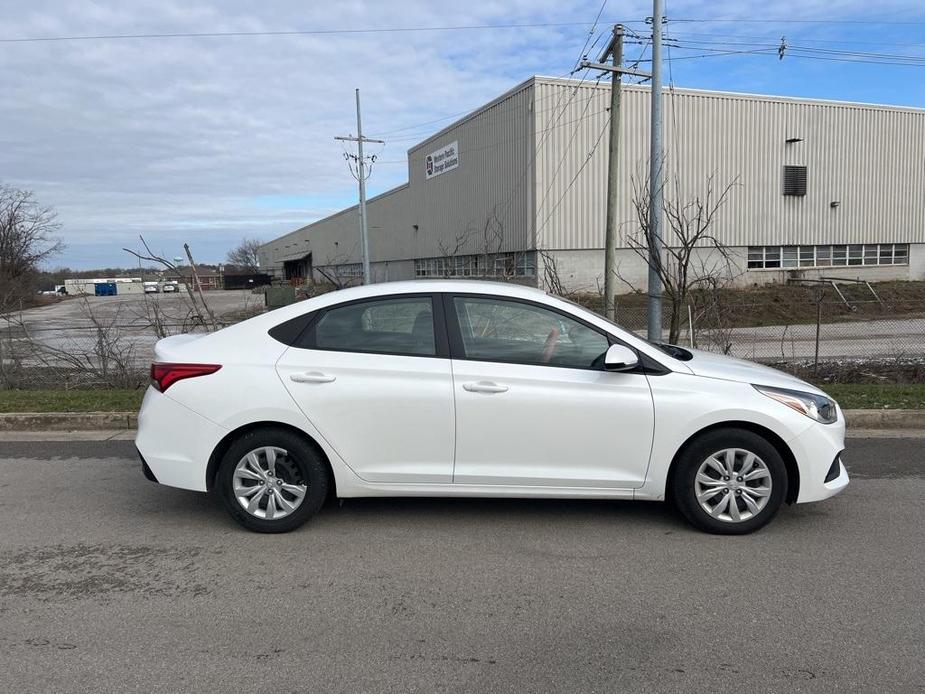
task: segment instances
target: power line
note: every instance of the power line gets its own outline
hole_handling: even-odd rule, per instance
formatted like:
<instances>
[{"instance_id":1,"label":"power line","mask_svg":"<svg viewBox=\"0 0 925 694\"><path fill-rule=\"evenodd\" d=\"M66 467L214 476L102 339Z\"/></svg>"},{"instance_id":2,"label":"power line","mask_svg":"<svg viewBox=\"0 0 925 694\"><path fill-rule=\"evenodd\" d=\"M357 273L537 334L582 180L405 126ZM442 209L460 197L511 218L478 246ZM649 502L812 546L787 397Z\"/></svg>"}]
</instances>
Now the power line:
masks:
<instances>
[{"instance_id":1,"label":"power line","mask_svg":"<svg viewBox=\"0 0 925 694\"><path fill-rule=\"evenodd\" d=\"M562 123L558 123L558 118L554 120L552 125L536 131L536 135L542 135L541 142L546 139L551 131L584 121L591 119L595 116L607 113L608 109L605 108L600 110L594 111L574 119ZM535 136L532 133L526 134L504 139L498 140L488 145L467 149L459 149L460 156L495 148L502 144L514 142ZM406 163L408 158L397 160L377 160L377 164L385 164ZM595 96L595 94L589 95L589 100Z\"/></svg>"},{"instance_id":2,"label":"power line","mask_svg":"<svg viewBox=\"0 0 925 694\"><path fill-rule=\"evenodd\" d=\"M491 30L506 30L530 28L544 28L588 26L589 22L546 22L544 23L520 23L502 24L405 27L343 29L321 29L258 31L229 31L117 34L75 35L0 38L0 43L48 42L115 40L198 38L274 37L301 36L351 35L358 34L418 33L429 32Z\"/></svg>"},{"instance_id":3,"label":"power line","mask_svg":"<svg viewBox=\"0 0 925 694\"><path fill-rule=\"evenodd\" d=\"M865 19L804 19L780 18L671 18L671 23L747 23L770 24L845 24L914 26L925 25L925 21L889 20Z\"/></svg>"},{"instance_id":4,"label":"power line","mask_svg":"<svg viewBox=\"0 0 925 694\"><path fill-rule=\"evenodd\" d=\"M0 38L0 43L27 43L85 41L198 38L225 38L347 35L492 30L509 30L529 28L548 28L589 26L589 22L537 22L531 23L487 24L435 26L385 27L380 28L279 30L249 31L167 32L126 34L61 35ZM673 23L809 24L876 25L893 26L925 26L925 21L861 19L730 18L673 18ZM606 22L610 24L645 24L643 20L624 20L614 19ZM600 14L603 10L603 6L592 26L600 22Z\"/></svg>"},{"instance_id":5,"label":"power line","mask_svg":"<svg viewBox=\"0 0 925 694\"><path fill-rule=\"evenodd\" d=\"M786 51L786 57L812 59L848 63L864 63L869 64L918 67L925 66L925 56L897 56L889 54L882 54L845 51L840 51L788 45ZM688 46L676 44L672 47L676 50L698 50L706 52L695 55L686 55L675 57L674 61L735 55L769 55L778 53L780 43L759 48L746 48L725 50L721 48L711 48L704 46ZM643 60L639 62L651 62L648 60ZM743 46L752 44L737 44Z\"/></svg>"},{"instance_id":6,"label":"power line","mask_svg":"<svg viewBox=\"0 0 925 694\"><path fill-rule=\"evenodd\" d=\"M562 202L589 162L590 162L599 146L604 134L609 129L609 116L608 116L597 138L588 154L583 162L557 200L556 204L552 207L544 219L542 224L537 228L536 233L538 239L539 233L544 229L551 218L553 214Z\"/></svg>"},{"instance_id":7,"label":"power line","mask_svg":"<svg viewBox=\"0 0 925 694\"><path fill-rule=\"evenodd\" d=\"M672 58L675 61L713 57L720 57L734 55L745 55L749 54L756 55L762 54L767 55L772 53L776 53L778 49L775 46L774 48L747 50L733 50L725 51L719 50L707 53L696 55L685 55ZM646 63L651 62L651 60L647 59L640 62ZM675 46L675 49L683 49L683 47Z\"/></svg>"},{"instance_id":8,"label":"power line","mask_svg":"<svg viewBox=\"0 0 925 694\"><path fill-rule=\"evenodd\" d=\"M803 59L808 59L848 63L898 66L915 67L925 67L925 63L919 62L907 62L880 60L828 57L816 55L810 55L792 52L788 49L788 57Z\"/></svg>"},{"instance_id":9,"label":"power line","mask_svg":"<svg viewBox=\"0 0 925 694\"><path fill-rule=\"evenodd\" d=\"M797 50L814 53L848 56L869 57L900 60L925 61L925 55L905 55L889 53L862 51L857 51L807 46L788 43L786 51ZM779 39L769 42L758 43L747 41L714 41L682 39L676 39L672 41L677 48L689 49L689 46L680 45L679 40L685 44L694 44L698 49L702 46L747 47L777 48L779 44ZM706 47L701 50L712 50Z\"/></svg>"},{"instance_id":10,"label":"power line","mask_svg":"<svg viewBox=\"0 0 925 694\"><path fill-rule=\"evenodd\" d=\"M574 128L563 149L562 155L537 205L537 210L541 210L560 170L568 155L569 151L576 136L580 132L581 125L579 124ZM579 121L585 118L585 114L592 102L592 98L588 98L578 119ZM599 85L600 79L598 79L594 86Z\"/></svg>"},{"instance_id":11,"label":"power line","mask_svg":"<svg viewBox=\"0 0 925 694\"><path fill-rule=\"evenodd\" d=\"M762 43L773 43L779 41L779 35L734 34L710 33L674 33L675 40L694 42L698 39L732 39L728 41L719 41L714 43L735 43L739 40L754 40ZM891 46L912 48L925 47L925 43L901 43L891 40L871 41L857 40L853 38L839 39L821 39L801 36L798 40L802 43L814 44L849 45L864 45L881 46L887 43Z\"/></svg>"},{"instance_id":12,"label":"power line","mask_svg":"<svg viewBox=\"0 0 925 694\"><path fill-rule=\"evenodd\" d=\"M583 46L579 54L579 57L575 67L577 67L584 56L588 51L588 44L595 32L601 16L607 4L607 0L603 0L598 12Z\"/></svg>"},{"instance_id":13,"label":"power line","mask_svg":"<svg viewBox=\"0 0 925 694\"><path fill-rule=\"evenodd\" d=\"M557 89L558 96L554 110L558 109L564 95L566 91L570 92L568 98L554 119L552 125L544 129L531 155L529 163L525 167L507 199L503 204L503 211L500 218L503 222L513 203L514 198L527 178L528 171L534 170L537 158L545 143L579 90L586 78L587 71L576 86L570 89ZM602 4L575 64L575 70L580 65L589 42L596 30L602 13L608 0L603 0ZM536 231L534 243L537 243L538 230ZM588 103L593 99L593 94L588 96ZM575 121L580 121L584 116L585 108L582 112L582 117ZM597 45L597 39L591 46Z\"/></svg>"}]
</instances>

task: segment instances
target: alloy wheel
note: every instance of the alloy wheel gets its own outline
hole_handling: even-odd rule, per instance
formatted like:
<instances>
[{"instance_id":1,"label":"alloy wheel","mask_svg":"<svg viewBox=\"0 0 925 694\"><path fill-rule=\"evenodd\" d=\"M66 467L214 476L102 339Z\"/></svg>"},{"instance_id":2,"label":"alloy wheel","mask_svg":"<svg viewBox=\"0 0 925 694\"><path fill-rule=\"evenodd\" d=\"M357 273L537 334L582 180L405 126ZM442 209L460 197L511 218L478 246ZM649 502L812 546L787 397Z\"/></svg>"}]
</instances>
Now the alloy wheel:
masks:
<instances>
[{"instance_id":1,"label":"alloy wheel","mask_svg":"<svg viewBox=\"0 0 925 694\"><path fill-rule=\"evenodd\" d=\"M749 451L737 448L727 448L710 455L698 468L694 484L695 495L702 509L713 518L730 523L743 522L756 516L767 506L772 490L772 477L768 467L761 458Z\"/></svg>"},{"instance_id":2,"label":"alloy wheel","mask_svg":"<svg viewBox=\"0 0 925 694\"><path fill-rule=\"evenodd\" d=\"M239 460L234 470L232 479L233 493L241 507L251 515L262 520L277 520L290 515L300 506L306 495L307 486L301 475L297 466L289 459L287 450L278 447L266 446L252 450Z\"/></svg>"}]
</instances>

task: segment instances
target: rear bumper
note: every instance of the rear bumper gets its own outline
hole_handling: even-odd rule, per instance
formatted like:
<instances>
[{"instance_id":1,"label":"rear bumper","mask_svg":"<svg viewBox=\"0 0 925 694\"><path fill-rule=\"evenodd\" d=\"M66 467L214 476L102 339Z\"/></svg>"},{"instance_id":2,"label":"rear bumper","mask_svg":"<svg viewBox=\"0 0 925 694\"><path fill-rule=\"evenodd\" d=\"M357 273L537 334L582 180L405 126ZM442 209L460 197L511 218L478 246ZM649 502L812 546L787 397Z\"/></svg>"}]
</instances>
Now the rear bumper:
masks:
<instances>
[{"instance_id":1,"label":"rear bumper","mask_svg":"<svg viewBox=\"0 0 925 694\"><path fill-rule=\"evenodd\" d=\"M823 500L841 492L849 484L849 477L842 460L845 428L843 414L838 421L833 425L813 424L798 436L788 442L796 459L800 475L799 493L796 502L803 503Z\"/></svg>"},{"instance_id":2,"label":"rear bumper","mask_svg":"<svg viewBox=\"0 0 925 694\"><path fill-rule=\"evenodd\" d=\"M137 452L142 465L142 471L146 479L155 483L158 483L158 481L152 470L151 470L143 456L136 446L136 452Z\"/></svg>"},{"instance_id":3,"label":"rear bumper","mask_svg":"<svg viewBox=\"0 0 925 694\"><path fill-rule=\"evenodd\" d=\"M209 460L217 445L228 432L224 429L169 397L149 387L142 404L138 419L138 430L135 441L147 477L164 485L198 491L207 491L206 473Z\"/></svg>"}]
</instances>

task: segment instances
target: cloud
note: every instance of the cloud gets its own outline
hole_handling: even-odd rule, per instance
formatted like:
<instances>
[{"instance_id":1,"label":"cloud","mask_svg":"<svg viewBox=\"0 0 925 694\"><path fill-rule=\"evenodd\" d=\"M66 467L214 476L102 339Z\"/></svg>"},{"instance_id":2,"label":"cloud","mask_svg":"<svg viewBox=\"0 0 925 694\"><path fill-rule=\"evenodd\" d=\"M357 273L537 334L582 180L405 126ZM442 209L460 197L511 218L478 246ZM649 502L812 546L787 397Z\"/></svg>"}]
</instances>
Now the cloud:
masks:
<instances>
[{"instance_id":1,"label":"cloud","mask_svg":"<svg viewBox=\"0 0 925 694\"><path fill-rule=\"evenodd\" d=\"M4 86L4 108L0 110L0 180L35 190L41 201L58 209L69 253L59 261L77 267L126 262L121 246L132 245L140 232L171 256L188 240L201 260L218 260L243 235L271 238L353 202L354 184L334 136L356 131L353 88L360 87L364 104L364 129L372 136L462 111L485 102L534 73L559 75L570 71L588 31L582 27L547 27L510 30L274 37L152 39L0 44L0 81ZM415 0L387 2L274 2L84 1L37 0L24 12L10 5L0 11L4 37L23 36L208 31L255 31L334 27L437 26L506 23L591 21L600 2L591 0L565 5L559 0L504 0L450 4ZM374 194L406 181L405 151L421 136L447 124L443 122L398 132L383 149L369 189ZM671 2L675 16L741 15L742 2ZM766 9L775 16L831 16L833 3L813 0ZM691 63L675 68L690 86L715 86L723 77ZM646 17L650 4L634 2L608 9L604 16ZM878 11L917 12L916 3L887 2ZM772 88L774 72L755 72L762 91ZM864 11L858 3L840 2L840 16ZM737 74L730 88L748 88L749 74ZM758 26L763 33L779 28Z\"/></svg>"}]
</instances>

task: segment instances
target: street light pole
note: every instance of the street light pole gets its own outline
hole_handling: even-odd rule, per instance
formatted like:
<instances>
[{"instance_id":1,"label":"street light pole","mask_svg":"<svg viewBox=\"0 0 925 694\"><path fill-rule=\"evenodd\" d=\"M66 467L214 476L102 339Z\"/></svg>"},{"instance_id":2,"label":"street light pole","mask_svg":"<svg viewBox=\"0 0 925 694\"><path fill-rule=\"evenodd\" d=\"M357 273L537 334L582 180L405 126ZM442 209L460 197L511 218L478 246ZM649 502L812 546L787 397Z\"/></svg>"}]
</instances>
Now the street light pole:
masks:
<instances>
[{"instance_id":1,"label":"street light pole","mask_svg":"<svg viewBox=\"0 0 925 694\"><path fill-rule=\"evenodd\" d=\"M662 105L661 82L663 0L653 0L652 39L651 111L648 234L648 317L647 336L650 341L661 341L662 333L662 286L660 274L662 259L662 240L660 226L663 203L662 166Z\"/></svg>"}]
</instances>

